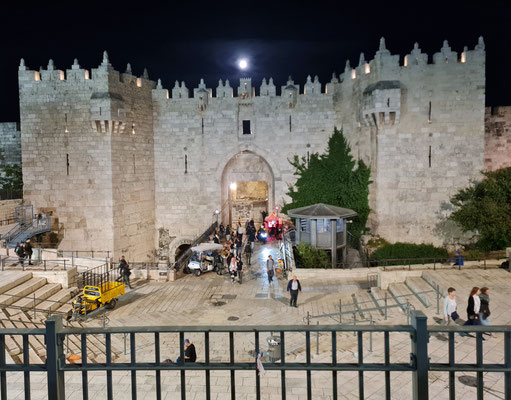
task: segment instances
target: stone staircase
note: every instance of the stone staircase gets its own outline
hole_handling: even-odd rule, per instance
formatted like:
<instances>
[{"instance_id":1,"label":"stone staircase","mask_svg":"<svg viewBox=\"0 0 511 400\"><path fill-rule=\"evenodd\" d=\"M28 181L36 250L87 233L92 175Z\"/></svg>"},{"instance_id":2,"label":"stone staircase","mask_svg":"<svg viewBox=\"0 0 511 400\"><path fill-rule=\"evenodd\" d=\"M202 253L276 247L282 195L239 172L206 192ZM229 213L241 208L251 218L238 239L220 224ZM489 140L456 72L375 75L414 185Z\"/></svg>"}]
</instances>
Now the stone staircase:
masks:
<instances>
[{"instance_id":1,"label":"stone staircase","mask_svg":"<svg viewBox=\"0 0 511 400\"><path fill-rule=\"evenodd\" d=\"M48 283L45 277L33 277L31 272L9 271L3 271L0 275L0 329L39 329L44 328L44 321L51 313L61 313L65 316L71 309L71 300L78 292L78 288L62 288L60 284L54 283ZM105 339L103 335L87 335L87 349L88 361L100 363L106 362L105 352L106 348ZM29 363L43 364L46 362L46 350L43 336L30 335L28 339L29 349ZM9 356L15 363L23 363L23 339L21 335L8 335L6 339L6 349ZM77 335L70 335L65 340L64 347L67 357L72 354L81 355L81 338ZM115 348L122 348L122 344L119 338L112 340L112 360L118 359L122 353ZM67 326L82 328L87 327L79 321L74 323L66 322Z\"/></svg>"}]
</instances>

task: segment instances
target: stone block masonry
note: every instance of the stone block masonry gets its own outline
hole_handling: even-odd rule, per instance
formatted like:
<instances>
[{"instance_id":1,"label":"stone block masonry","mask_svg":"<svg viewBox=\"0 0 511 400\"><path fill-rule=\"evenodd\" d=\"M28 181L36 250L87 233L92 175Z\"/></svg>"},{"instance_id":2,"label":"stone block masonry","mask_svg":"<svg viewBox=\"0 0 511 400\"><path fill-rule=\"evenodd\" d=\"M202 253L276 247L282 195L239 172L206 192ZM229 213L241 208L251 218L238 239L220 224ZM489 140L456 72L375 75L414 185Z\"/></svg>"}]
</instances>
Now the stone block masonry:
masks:
<instances>
[{"instance_id":1,"label":"stone block masonry","mask_svg":"<svg viewBox=\"0 0 511 400\"><path fill-rule=\"evenodd\" d=\"M502 168L511 167L511 107L487 107L485 111L485 171L493 171Z\"/></svg>"},{"instance_id":2,"label":"stone block masonry","mask_svg":"<svg viewBox=\"0 0 511 400\"><path fill-rule=\"evenodd\" d=\"M11 165L17 165L21 166L21 134L18 123L6 122L8 123L0 123L0 162L0 166Z\"/></svg>"},{"instance_id":3,"label":"stone block masonry","mask_svg":"<svg viewBox=\"0 0 511 400\"><path fill-rule=\"evenodd\" d=\"M352 147L353 155L371 166L373 183L370 194L370 229L391 241L442 243L449 240L438 226L445 216L443 206L458 189L479 178L484 167L485 141L484 123L485 47L481 37L473 50L465 49L459 54L451 50L446 40L430 63L417 44L400 65L399 56L390 54L383 38L373 60L366 61L363 53L355 69L347 62L344 73L322 86L318 78L308 77L303 88L290 77L278 94L272 79L264 79L257 94L251 78L242 78L237 89L220 79L216 92L200 80L199 86L190 91L184 82L176 82L171 91L148 79L148 75L134 76L129 65L125 74L114 71L105 53L101 66L89 72L76 63L65 72L56 69L51 60L46 70L29 70L22 59L19 74L23 167L26 200L38 207L54 207L64 230L63 249L86 250L115 250L115 257L125 254L131 259L146 260L158 254L173 259L177 246L191 241L215 220L215 210L220 210L219 219L226 224L232 221L231 182L264 182L268 189L268 211L288 200L286 192L296 179L288 159L324 151L334 127L342 128ZM158 243L164 243L165 249L158 249Z\"/></svg>"}]
</instances>

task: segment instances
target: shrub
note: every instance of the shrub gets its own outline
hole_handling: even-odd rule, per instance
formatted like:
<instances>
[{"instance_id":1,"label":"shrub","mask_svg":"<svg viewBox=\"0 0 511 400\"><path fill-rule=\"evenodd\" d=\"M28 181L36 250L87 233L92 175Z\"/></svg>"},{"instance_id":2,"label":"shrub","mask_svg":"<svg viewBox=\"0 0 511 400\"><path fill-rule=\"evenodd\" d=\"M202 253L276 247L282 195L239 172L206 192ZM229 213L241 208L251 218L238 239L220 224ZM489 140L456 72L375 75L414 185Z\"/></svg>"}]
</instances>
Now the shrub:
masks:
<instances>
[{"instance_id":1,"label":"shrub","mask_svg":"<svg viewBox=\"0 0 511 400\"><path fill-rule=\"evenodd\" d=\"M295 249L295 261L298 268L326 268L331 266L329 255L326 251L315 248L308 244L304 243L300 243Z\"/></svg>"},{"instance_id":2,"label":"shrub","mask_svg":"<svg viewBox=\"0 0 511 400\"><path fill-rule=\"evenodd\" d=\"M403 259L426 259L424 258L448 259L449 255L446 249L436 247L430 244L418 244L398 242L394 244L385 244L374 252L371 256L371 260L379 261L377 260ZM399 264L399 262L392 262L391 264Z\"/></svg>"}]
</instances>

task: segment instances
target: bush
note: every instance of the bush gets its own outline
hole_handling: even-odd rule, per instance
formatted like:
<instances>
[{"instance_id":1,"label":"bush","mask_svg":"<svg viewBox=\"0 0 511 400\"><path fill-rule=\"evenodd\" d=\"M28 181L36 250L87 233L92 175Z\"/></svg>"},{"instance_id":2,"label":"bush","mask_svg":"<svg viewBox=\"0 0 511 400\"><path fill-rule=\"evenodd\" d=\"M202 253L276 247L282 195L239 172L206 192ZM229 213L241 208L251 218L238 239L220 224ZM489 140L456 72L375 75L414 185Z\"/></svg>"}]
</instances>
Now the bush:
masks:
<instances>
[{"instance_id":1,"label":"bush","mask_svg":"<svg viewBox=\"0 0 511 400\"><path fill-rule=\"evenodd\" d=\"M327 252L323 250L317 249L308 244L304 243L300 243L295 249L295 261L298 268L326 268L331 266L330 260L329 256Z\"/></svg>"},{"instance_id":2,"label":"bush","mask_svg":"<svg viewBox=\"0 0 511 400\"><path fill-rule=\"evenodd\" d=\"M394 244L385 244L371 255L371 259L376 261L380 260L399 259L423 259L427 258L432 259L434 258L439 259L448 259L449 255L446 249L436 247L430 244L424 244L402 243L398 242ZM390 264L399 264L399 262L388 263Z\"/></svg>"}]
</instances>

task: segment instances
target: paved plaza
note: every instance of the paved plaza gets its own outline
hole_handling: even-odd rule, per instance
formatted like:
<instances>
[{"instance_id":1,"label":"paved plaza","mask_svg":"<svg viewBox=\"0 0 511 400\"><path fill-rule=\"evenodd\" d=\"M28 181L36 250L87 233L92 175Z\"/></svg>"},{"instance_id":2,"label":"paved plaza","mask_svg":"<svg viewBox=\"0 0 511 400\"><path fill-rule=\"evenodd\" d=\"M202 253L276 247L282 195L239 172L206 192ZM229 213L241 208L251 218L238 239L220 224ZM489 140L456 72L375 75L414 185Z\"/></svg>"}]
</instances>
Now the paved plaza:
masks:
<instances>
[{"instance_id":1,"label":"paved plaza","mask_svg":"<svg viewBox=\"0 0 511 400\"><path fill-rule=\"evenodd\" d=\"M289 297L286 292L287 280L280 278L269 285L266 274L265 261L270 253L276 259L280 257L276 243L263 246L257 244L251 267L246 265L242 284L232 284L229 275L205 274L200 276L186 275L173 282L136 281L114 310L92 316L84 323L88 326L145 326L280 325L303 325L308 313L315 315L338 312L339 299L347 310L354 300L368 298L367 280L349 281L337 279L326 274L301 282L303 290L298 297L298 308L289 307ZM492 324L498 325L510 323L508 311L511 304L511 275L503 270L475 270L459 271L453 270L426 272L438 281L444 290L450 285L458 288L458 310L461 316L465 315L465 300L471 287L487 285L491 291ZM337 362L358 362L357 338L351 333L337 333ZM394 333L390 335L391 362L409 363L411 347L409 334ZM331 333L311 334L312 362L331 362ZM384 362L383 334L364 334L364 362ZM301 333L288 333L286 337L286 362L305 362L305 336ZM306 399L306 372L286 371L286 388L288 399ZM261 377L262 400L281 399L281 382L280 371L266 371ZM254 334L237 333L234 338L236 362L254 361ZM312 399L332 399L332 373L312 372ZM255 399L255 371L238 371L236 375L236 399ZM358 399L358 372L338 372L339 399ZM230 399L230 375L228 371L211 371L212 399ZM198 371L186 371L187 399L205 399L205 373ZM394 399L411 399L411 373L391 373L391 390ZM228 334L212 333L210 337L210 361L229 361ZM136 334L136 362L154 362L154 334ZM365 399L384 399L384 381L383 373L365 372ZM503 363L503 335L499 334L484 342L484 359L486 363ZM162 371L163 399L180 399L180 379L178 371ZM475 374L459 372L456 376L457 398L471 399L476 397ZM456 336L456 362L476 362L475 339ZM137 372L137 390L139 399L155 399L155 372ZM430 399L448 399L448 374L430 372ZM365 320L372 318L376 324L406 324L406 315L397 307L389 310L387 321L379 312L362 312ZM503 374L485 374L485 399L503 399ZM106 373L91 373L89 375L89 399L106 399ZM441 335L430 337L429 352L432 362L447 362L447 339ZM179 351L179 334L161 334L161 359L177 357ZM129 372L114 372L114 399L125 398L130 393L131 377ZM68 399L82 399L82 373L66 373L66 393ZM125 345L123 335L114 335L112 340L113 350L119 354L116 363L130 360L129 337ZM438 324L438 318L434 294L428 294L432 307L423 307L417 299L409 298L410 304L426 313L429 325ZM45 375L32 373L32 394L34 399L47 399ZM23 399L23 375L9 374L9 399ZM186 335L196 346L199 363L204 361L204 334L191 333ZM311 320L312 324L337 324L338 316ZM267 349L266 339L267 335L261 334L261 350ZM359 308L374 308L374 303Z\"/></svg>"}]
</instances>

